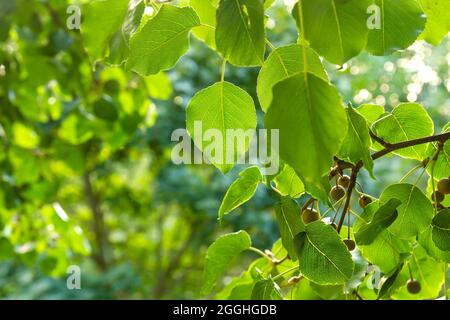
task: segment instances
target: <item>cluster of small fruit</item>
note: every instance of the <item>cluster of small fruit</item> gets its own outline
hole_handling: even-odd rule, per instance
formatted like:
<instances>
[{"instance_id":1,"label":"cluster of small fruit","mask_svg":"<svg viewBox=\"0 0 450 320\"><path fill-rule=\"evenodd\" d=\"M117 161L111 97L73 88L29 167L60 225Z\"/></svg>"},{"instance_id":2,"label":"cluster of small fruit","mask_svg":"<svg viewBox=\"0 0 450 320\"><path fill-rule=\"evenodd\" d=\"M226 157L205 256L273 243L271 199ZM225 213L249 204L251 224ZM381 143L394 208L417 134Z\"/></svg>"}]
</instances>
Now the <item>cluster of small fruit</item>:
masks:
<instances>
[{"instance_id":1,"label":"cluster of small fruit","mask_svg":"<svg viewBox=\"0 0 450 320\"><path fill-rule=\"evenodd\" d=\"M438 182L437 186L437 190L436 190L432 193L431 198L434 202L434 207L436 207L439 211L445 209L444 205L442 203L445 199L446 195L450 194L450 178L443 178Z\"/></svg>"}]
</instances>

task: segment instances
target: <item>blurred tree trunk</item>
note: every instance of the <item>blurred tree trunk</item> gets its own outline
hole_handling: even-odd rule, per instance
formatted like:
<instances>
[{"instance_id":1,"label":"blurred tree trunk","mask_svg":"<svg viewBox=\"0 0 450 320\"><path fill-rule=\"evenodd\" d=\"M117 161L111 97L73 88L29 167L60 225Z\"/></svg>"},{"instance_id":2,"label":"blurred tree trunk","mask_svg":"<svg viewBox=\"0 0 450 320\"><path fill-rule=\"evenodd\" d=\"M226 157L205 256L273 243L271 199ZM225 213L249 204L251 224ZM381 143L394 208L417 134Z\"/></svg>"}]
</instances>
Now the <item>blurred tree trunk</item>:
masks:
<instances>
[{"instance_id":1,"label":"blurred tree trunk","mask_svg":"<svg viewBox=\"0 0 450 320\"><path fill-rule=\"evenodd\" d=\"M91 210L93 217L93 230L96 244L95 247L93 257L96 262L98 266L101 270L105 270L107 267L106 250L107 252L107 238L104 220L104 215L100 207L98 197L95 193L92 186L91 177L91 172L86 172L83 176L84 188L86 199L89 206Z\"/></svg>"}]
</instances>

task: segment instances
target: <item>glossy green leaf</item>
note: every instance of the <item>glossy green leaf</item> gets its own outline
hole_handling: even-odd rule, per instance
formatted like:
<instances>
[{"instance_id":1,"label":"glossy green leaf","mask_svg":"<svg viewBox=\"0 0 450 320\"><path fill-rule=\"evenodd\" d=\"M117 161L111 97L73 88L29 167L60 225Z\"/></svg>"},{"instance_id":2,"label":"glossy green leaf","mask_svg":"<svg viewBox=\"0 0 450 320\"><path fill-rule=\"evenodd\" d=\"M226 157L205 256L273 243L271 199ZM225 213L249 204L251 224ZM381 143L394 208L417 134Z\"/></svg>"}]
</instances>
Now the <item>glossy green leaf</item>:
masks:
<instances>
[{"instance_id":1,"label":"glossy green leaf","mask_svg":"<svg viewBox=\"0 0 450 320\"><path fill-rule=\"evenodd\" d=\"M93 62L100 60L107 54L107 46L114 33L120 28L127 13L128 9L128 0L96 0L88 4L83 13L84 20L81 25L81 31L85 48Z\"/></svg>"},{"instance_id":2,"label":"glossy green leaf","mask_svg":"<svg viewBox=\"0 0 450 320\"><path fill-rule=\"evenodd\" d=\"M300 212L301 210L298 205L295 201L288 197L281 198L279 203L276 204L275 209L277 222L279 227L282 241L284 247L287 251L289 255L292 260L297 260L297 255L296 250L294 246L294 239L297 234L305 230L305 226L301 218Z\"/></svg>"},{"instance_id":3,"label":"glossy green leaf","mask_svg":"<svg viewBox=\"0 0 450 320\"><path fill-rule=\"evenodd\" d=\"M272 90L275 84L288 77L303 72L309 72L328 82L328 78L321 61L318 55L310 48L299 45L290 45L274 49L263 65L260 71L257 82L257 90L258 98L260 102L262 110L266 112L270 105L273 95ZM306 58L302 57L306 53Z\"/></svg>"},{"instance_id":4,"label":"glossy green leaf","mask_svg":"<svg viewBox=\"0 0 450 320\"><path fill-rule=\"evenodd\" d=\"M284 196L289 196L293 198L297 198L306 191L303 184L293 168L286 164L285 164L282 170L273 180L276 188L279 193Z\"/></svg>"},{"instance_id":5,"label":"glossy green leaf","mask_svg":"<svg viewBox=\"0 0 450 320\"><path fill-rule=\"evenodd\" d=\"M389 185L381 194L380 199L381 204L385 204L391 199L399 199L402 203L398 208L398 217L393 224L389 227L389 231L400 238L405 239L416 236L427 228L431 223L434 213L432 205L430 201L420 189L413 185L405 183Z\"/></svg>"},{"instance_id":6,"label":"glossy green leaf","mask_svg":"<svg viewBox=\"0 0 450 320\"><path fill-rule=\"evenodd\" d=\"M265 44L264 9L262 2L259 0L221 0L217 12L217 21L215 37L217 49L223 56L227 60L231 63L238 66L255 66L262 65L264 60Z\"/></svg>"},{"instance_id":7,"label":"glossy green leaf","mask_svg":"<svg viewBox=\"0 0 450 320\"><path fill-rule=\"evenodd\" d=\"M401 265L399 265L393 273L389 275L383 283L378 293L377 299L380 299L386 296L387 294L393 286L397 279L404 266L403 262Z\"/></svg>"},{"instance_id":8,"label":"glossy green leaf","mask_svg":"<svg viewBox=\"0 0 450 320\"><path fill-rule=\"evenodd\" d=\"M358 245L368 245L372 244L377 237L386 229L393 223L398 216L398 213L396 209L400 206L401 202L396 199L390 199L387 203L381 206L375 213L371 221L365 226L360 229L355 235L355 239Z\"/></svg>"},{"instance_id":9,"label":"glossy green leaf","mask_svg":"<svg viewBox=\"0 0 450 320\"><path fill-rule=\"evenodd\" d=\"M392 143L397 143L433 135L434 131L434 125L432 120L424 108L420 104L412 103L402 103L393 109L391 114L386 115L374 123L372 127L375 133L376 134L387 142ZM402 149L395 152L396 154L406 158L410 158L420 160L422 160L426 157L427 147L426 143L408 148Z\"/></svg>"},{"instance_id":10,"label":"glossy green leaf","mask_svg":"<svg viewBox=\"0 0 450 320\"><path fill-rule=\"evenodd\" d=\"M223 216L227 214L235 209L252 198L257 189L259 183L262 182L262 176L260 171L258 167L249 167L243 171L239 174L239 178L233 182L227 191L219 209L219 220L222 220Z\"/></svg>"},{"instance_id":11,"label":"glossy green leaf","mask_svg":"<svg viewBox=\"0 0 450 320\"><path fill-rule=\"evenodd\" d=\"M444 178L449 176L450 170L450 140L447 140L445 143L443 148L435 162L434 166L428 165L427 170L430 176L434 176L435 179L439 179ZM429 148L428 155L430 158L436 153L437 149L435 145L430 145L431 147ZM442 133L450 132L450 123L444 126Z\"/></svg>"},{"instance_id":12,"label":"glossy green leaf","mask_svg":"<svg viewBox=\"0 0 450 320\"><path fill-rule=\"evenodd\" d=\"M204 273L203 279L202 294L208 294L213 288L216 282L226 270L231 261L243 251L247 249L251 246L251 240L248 234L244 231L240 231L238 232L224 235L218 238L214 243L210 245L207 252Z\"/></svg>"},{"instance_id":13,"label":"glossy green leaf","mask_svg":"<svg viewBox=\"0 0 450 320\"><path fill-rule=\"evenodd\" d=\"M447 35L450 30L450 15L449 4L448 0L420 0L423 9L427 17L427 20L425 29L421 36L421 37L431 44L436 46L440 44L445 35Z\"/></svg>"},{"instance_id":14,"label":"glossy green leaf","mask_svg":"<svg viewBox=\"0 0 450 320\"><path fill-rule=\"evenodd\" d=\"M338 153L339 158L350 162L356 164L360 161L362 161L366 169L373 175L373 161L371 157L370 148L372 144L371 137L370 137L368 124L364 117L356 110L350 106L345 110L347 111L348 129L344 140Z\"/></svg>"},{"instance_id":15,"label":"glossy green leaf","mask_svg":"<svg viewBox=\"0 0 450 320\"><path fill-rule=\"evenodd\" d=\"M171 5L163 5L155 17L147 21L145 25L138 30L130 39L130 54L126 64L127 69L134 71L143 76L152 74L156 74L161 71L169 69L174 66L179 59L189 48L189 43L188 34L192 28L199 25L200 21L194 10L189 7L178 8Z\"/></svg>"},{"instance_id":16,"label":"glossy green leaf","mask_svg":"<svg viewBox=\"0 0 450 320\"><path fill-rule=\"evenodd\" d=\"M323 80L309 73L302 73L290 77L276 84L273 90L274 96L270 107L265 117L265 124L268 129L279 129L280 145L280 157L294 169L304 184L308 192L324 201L328 199L328 192L324 179L328 182L326 177L341 143L344 138L347 128L347 121L345 111L336 88Z\"/></svg>"},{"instance_id":17,"label":"glossy green leaf","mask_svg":"<svg viewBox=\"0 0 450 320\"><path fill-rule=\"evenodd\" d=\"M445 251L450 251L450 209L446 209L441 211L433 218L432 225L432 238L435 244L440 250Z\"/></svg>"},{"instance_id":18,"label":"glossy green leaf","mask_svg":"<svg viewBox=\"0 0 450 320\"><path fill-rule=\"evenodd\" d=\"M251 298L253 300L282 300L282 296L281 295L279 286L272 280L270 279L264 279L257 282L256 282L254 286L252 291Z\"/></svg>"},{"instance_id":19,"label":"glossy green leaf","mask_svg":"<svg viewBox=\"0 0 450 320\"><path fill-rule=\"evenodd\" d=\"M225 173L231 169L236 159L243 155L249 147L254 131L250 135L250 131L256 129L256 112L253 100L244 90L228 82L220 82L198 92L189 103L186 111L187 123L186 127L189 133L197 147L204 152L211 148L215 149L215 153L210 160L215 166ZM208 144L204 143L205 138L201 136L202 133L206 136L206 131L211 129L215 130L210 132L216 140ZM233 131L239 139L228 139L227 134L228 129L241 131ZM203 132L197 132L195 129L196 124L201 125ZM243 140L243 135L248 132L249 134Z\"/></svg>"},{"instance_id":20,"label":"glossy green leaf","mask_svg":"<svg viewBox=\"0 0 450 320\"><path fill-rule=\"evenodd\" d=\"M341 65L353 57L357 56L363 50L366 45L368 33L368 29L366 25L367 16L366 11L371 2L367 0L349 0L345 1L333 0L304 0L295 5L293 12L294 18L296 19L300 36L307 40L310 44L318 53L329 61L336 64Z\"/></svg>"},{"instance_id":21,"label":"glossy green leaf","mask_svg":"<svg viewBox=\"0 0 450 320\"><path fill-rule=\"evenodd\" d=\"M380 15L379 20L379 25L373 23L369 33L366 49L372 54L379 56L388 55L396 51L404 49L410 46L415 41L425 28L426 18L418 0L374 0L374 5L378 6ZM378 12L376 11L373 13L374 17Z\"/></svg>"},{"instance_id":22,"label":"glossy green leaf","mask_svg":"<svg viewBox=\"0 0 450 320\"><path fill-rule=\"evenodd\" d=\"M349 280L353 273L354 266L351 255L334 228L320 221L316 221L307 225L305 231L298 234L295 238L295 243L298 254L300 271L304 277L318 284L329 285L342 284Z\"/></svg>"}]
</instances>

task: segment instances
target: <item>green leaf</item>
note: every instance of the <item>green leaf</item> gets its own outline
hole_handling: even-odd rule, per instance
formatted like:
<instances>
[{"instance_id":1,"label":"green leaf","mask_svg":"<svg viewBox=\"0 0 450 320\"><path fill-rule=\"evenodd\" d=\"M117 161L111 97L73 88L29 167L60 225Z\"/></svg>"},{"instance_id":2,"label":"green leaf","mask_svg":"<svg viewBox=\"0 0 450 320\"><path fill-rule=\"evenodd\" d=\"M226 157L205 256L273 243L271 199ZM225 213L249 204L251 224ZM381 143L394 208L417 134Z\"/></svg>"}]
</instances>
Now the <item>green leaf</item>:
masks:
<instances>
[{"instance_id":1,"label":"green leaf","mask_svg":"<svg viewBox=\"0 0 450 320\"><path fill-rule=\"evenodd\" d=\"M240 88L228 82L220 82L211 86L196 93L196 94L189 103L186 111L187 123L187 129L197 147L204 152L207 150L214 149L215 153L209 160L218 168L225 173L231 169L235 161L247 151L254 133L256 126L256 112L253 100L250 95ZM196 132L195 127L196 123L202 126L203 133L210 129L216 130L210 134L217 133L215 138L222 141L215 140L206 146L203 142L202 132ZM234 132L238 138L228 139L226 133L227 129L238 130ZM253 130L251 135L246 135L245 140L238 137ZM239 143L235 143L237 139Z\"/></svg>"},{"instance_id":2,"label":"green leaf","mask_svg":"<svg viewBox=\"0 0 450 320\"><path fill-rule=\"evenodd\" d=\"M437 248L443 251L450 251L450 209L444 209L439 212L432 220L432 238Z\"/></svg>"},{"instance_id":3,"label":"green leaf","mask_svg":"<svg viewBox=\"0 0 450 320\"><path fill-rule=\"evenodd\" d=\"M383 204L387 203L391 199L399 199L402 203L398 208L398 217L394 223L389 227L389 231L401 239L407 239L415 236L424 231L431 223L434 213L432 205L430 201L420 189L413 185L405 183L389 185L382 193L380 197L380 203Z\"/></svg>"},{"instance_id":4,"label":"green leaf","mask_svg":"<svg viewBox=\"0 0 450 320\"><path fill-rule=\"evenodd\" d=\"M450 30L450 15L449 4L448 0L420 0L423 9L427 17L427 21L425 29L420 38L424 39L431 44L437 46L448 33Z\"/></svg>"},{"instance_id":5,"label":"green leaf","mask_svg":"<svg viewBox=\"0 0 450 320\"><path fill-rule=\"evenodd\" d=\"M329 185L327 178L327 174L333 162L333 157L337 152L347 130L347 121L345 111L338 93L335 87L321 79L309 73L301 73L290 77L276 84L273 90L274 96L270 107L265 117L265 124L268 129L279 129L280 147L280 157L294 169L304 184L307 191L316 197L327 202Z\"/></svg>"},{"instance_id":6,"label":"green leaf","mask_svg":"<svg viewBox=\"0 0 450 320\"><path fill-rule=\"evenodd\" d=\"M343 284L352 277L354 266L351 255L334 228L320 221L317 221L306 225L306 231L298 234L295 238L295 242L298 254L300 271L308 279L318 284L325 285L332 285Z\"/></svg>"},{"instance_id":7,"label":"green leaf","mask_svg":"<svg viewBox=\"0 0 450 320\"><path fill-rule=\"evenodd\" d=\"M215 40L216 18L216 10L218 1L212 0L190 0L189 4L195 11L199 17L202 25L194 28L193 33L196 37L204 42L209 46L214 49L216 48Z\"/></svg>"},{"instance_id":8,"label":"green leaf","mask_svg":"<svg viewBox=\"0 0 450 320\"><path fill-rule=\"evenodd\" d=\"M438 298L444 281L444 264L437 261L428 255L424 248L420 246L420 245L414 248L409 264L411 268L411 272L414 278L419 281L421 285L421 291L417 294L410 294L406 288L406 284L410 277L408 268L404 268L397 279L396 284L401 288L392 295L392 299L409 300L415 300L433 299Z\"/></svg>"},{"instance_id":9,"label":"green leaf","mask_svg":"<svg viewBox=\"0 0 450 320\"><path fill-rule=\"evenodd\" d=\"M276 283L273 280L269 279L264 279L255 283L255 284L252 291L251 298L253 300L282 300L282 295L281 297L280 289Z\"/></svg>"},{"instance_id":10,"label":"green leaf","mask_svg":"<svg viewBox=\"0 0 450 320\"><path fill-rule=\"evenodd\" d=\"M366 259L371 263L379 267L382 272L389 275L399 264L402 260L402 256L406 253L410 252L411 246L409 242L395 237L387 228L380 233L370 245L358 245L358 248L365 259ZM354 232L356 233L370 221L371 221L380 207L378 199L366 207L358 220L354 223Z\"/></svg>"},{"instance_id":11,"label":"green leaf","mask_svg":"<svg viewBox=\"0 0 450 320\"><path fill-rule=\"evenodd\" d=\"M412 103L402 103L393 109L392 113L383 117L374 123L372 127L375 134L389 143L397 143L424 137L433 135L434 131L434 125L432 120L424 108L420 104ZM407 158L422 160L426 157L427 151L427 144L423 144L395 151L395 154Z\"/></svg>"},{"instance_id":12,"label":"green leaf","mask_svg":"<svg viewBox=\"0 0 450 320\"><path fill-rule=\"evenodd\" d=\"M374 0L374 4L380 8L380 28L371 28L368 39L366 49L372 54L379 56L388 55L398 50L404 49L410 46L415 41L425 28L426 18L418 1L416 0Z\"/></svg>"},{"instance_id":13,"label":"green leaf","mask_svg":"<svg viewBox=\"0 0 450 320\"><path fill-rule=\"evenodd\" d=\"M363 104L357 108L357 110L367 121L371 126L373 122L374 122L378 120L385 112L385 110L383 106L371 104Z\"/></svg>"},{"instance_id":14,"label":"green leaf","mask_svg":"<svg viewBox=\"0 0 450 320\"><path fill-rule=\"evenodd\" d=\"M439 249L436 245L432 238L433 227L431 225L426 231L419 235L418 240L421 246L423 246L427 252L430 256L439 261L450 263L450 251L444 251Z\"/></svg>"},{"instance_id":15,"label":"green leaf","mask_svg":"<svg viewBox=\"0 0 450 320\"><path fill-rule=\"evenodd\" d=\"M390 290L393 286L397 279L402 269L403 269L404 263L400 264L393 273L389 275L382 285L378 293L377 299L380 299L384 297L388 294Z\"/></svg>"},{"instance_id":16,"label":"green leaf","mask_svg":"<svg viewBox=\"0 0 450 320\"><path fill-rule=\"evenodd\" d=\"M293 198L296 198L303 194L305 190L304 186L302 182L295 172L293 168L286 164L285 164L282 170L273 180L275 184L276 188L281 195L285 196L289 196Z\"/></svg>"},{"instance_id":17,"label":"green leaf","mask_svg":"<svg viewBox=\"0 0 450 320\"><path fill-rule=\"evenodd\" d=\"M217 23L215 37L217 49L223 55L224 59L237 66L257 66L262 65L264 60L265 44L264 9L262 2L259 0L221 0L217 12Z\"/></svg>"},{"instance_id":18,"label":"green leaf","mask_svg":"<svg viewBox=\"0 0 450 320\"><path fill-rule=\"evenodd\" d=\"M444 145L442 152L440 152L438 157L434 165L434 167L430 165L428 166L427 170L430 176L434 176L435 179L439 179L444 178L449 176L450 168L450 140L447 140ZM427 155L431 158L435 153L437 149L432 143ZM442 133L450 132L450 123L444 126Z\"/></svg>"},{"instance_id":19,"label":"green leaf","mask_svg":"<svg viewBox=\"0 0 450 320\"><path fill-rule=\"evenodd\" d=\"M107 46L114 33L120 28L127 13L129 0L96 0L88 4L83 14L84 20L81 25L81 33L83 37L83 43L90 57L93 62L100 60L107 54Z\"/></svg>"},{"instance_id":20,"label":"green leaf","mask_svg":"<svg viewBox=\"0 0 450 320\"><path fill-rule=\"evenodd\" d=\"M282 241L284 247L287 251L292 261L297 261L297 256L293 241L295 236L299 233L305 230L305 226L301 218L300 213L300 209L297 203L293 200L288 197L284 197L276 204L275 209L277 222L279 227Z\"/></svg>"},{"instance_id":21,"label":"green leaf","mask_svg":"<svg viewBox=\"0 0 450 320\"><path fill-rule=\"evenodd\" d=\"M194 10L189 7L185 7L181 8L170 5L163 5L155 17L151 19L130 38L130 54L126 64L127 69L134 71L143 76L152 74L156 74L161 71L169 69L174 66L179 59L189 48L189 42L188 35L191 28L199 25L200 21Z\"/></svg>"},{"instance_id":22,"label":"green leaf","mask_svg":"<svg viewBox=\"0 0 450 320\"><path fill-rule=\"evenodd\" d=\"M310 48L295 44L293 45L285 46L273 50L263 65L260 71L257 82L257 92L262 109L265 113L269 107L272 100L272 90L274 86L282 80L287 78L290 76L303 72L309 72L328 82L328 78L321 61L318 55ZM302 57L306 52L307 58Z\"/></svg>"},{"instance_id":23,"label":"green leaf","mask_svg":"<svg viewBox=\"0 0 450 320\"><path fill-rule=\"evenodd\" d=\"M216 282L225 271L233 259L243 251L251 247L251 240L248 234L244 231L240 231L238 232L224 235L220 237L208 248L206 258L203 280L202 294L208 294L213 288Z\"/></svg>"},{"instance_id":24,"label":"green leaf","mask_svg":"<svg viewBox=\"0 0 450 320\"><path fill-rule=\"evenodd\" d=\"M336 64L341 65L353 57L357 56L363 50L366 45L368 33L368 29L366 25L367 16L366 11L370 3L368 0L349 0L345 1L333 0L303 0L295 5L293 12L294 18L296 19L300 35L309 42L312 48L329 61Z\"/></svg>"},{"instance_id":25,"label":"green leaf","mask_svg":"<svg viewBox=\"0 0 450 320\"><path fill-rule=\"evenodd\" d=\"M219 220L223 220L223 216L227 214L252 198L257 189L259 183L262 182L262 176L260 171L258 167L249 167L243 171L239 174L239 178L233 182L227 191L219 209Z\"/></svg>"},{"instance_id":26,"label":"green leaf","mask_svg":"<svg viewBox=\"0 0 450 320\"><path fill-rule=\"evenodd\" d=\"M109 54L107 58L107 62L114 65L120 65L128 58L129 52L129 40L131 36L138 28L140 24L145 8L145 3L141 0L131 0L128 6L128 10L123 23L119 30L114 34L109 42Z\"/></svg>"},{"instance_id":27,"label":"green leaf","mask_svg":"<svg viewBox=\"0 0 450 320\"><path fill-rule=\"evenodd\" d=\"M397 208L401 203L401 201L394 199L390 199L387 203L381 206L375 213L373 218L371 222L360 229L355 235L355 239L358 245L368 245L372 244L377 237L386 229L393 223L398 216Z\"/></svg>"},{"instance_id":28,"label":"green leaf","mask_svg":"<svg viewBox=\"0 0 450 320\"><path fill-rule=\"evenodd\" d=\"M370 137L368 124L364 117L356 110L350 106L346 109L347 113L348 127L346 136L342 144L338 154L340 159L346 160L356 165L359 161L363 161L365 167L373 176L373 161L371 157L370 148L372 144L371 137Z\"/></svg>"}]
</instances>

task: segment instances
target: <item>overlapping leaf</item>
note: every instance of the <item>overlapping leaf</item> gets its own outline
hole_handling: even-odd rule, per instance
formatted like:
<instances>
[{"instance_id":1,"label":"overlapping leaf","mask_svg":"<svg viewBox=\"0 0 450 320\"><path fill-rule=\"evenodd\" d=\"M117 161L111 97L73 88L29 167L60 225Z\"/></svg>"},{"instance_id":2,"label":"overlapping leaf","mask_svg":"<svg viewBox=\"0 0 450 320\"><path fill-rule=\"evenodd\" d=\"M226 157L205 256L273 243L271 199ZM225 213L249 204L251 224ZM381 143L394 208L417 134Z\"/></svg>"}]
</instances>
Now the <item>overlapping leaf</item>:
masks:
<instances>
[{"instance_id":1,"label":"overlapping leaf","mask_svg":"<svg viewBox=\"0 0 450 320\"><path fill-rule=\"evenodd\" d=\"M357 56L366 46L368 31L366 24L367 17L366 13L367 9L370 4L370 0L350 0L346 1L328 0L303 0L296 4L293 10L293 15L297 22L300 35L309 42L312 47L322 56L332 63L342 65L351 58Z\"/></svg>"},{"instance_id":2,"label":"overlapping leaf","mask_svg":"<svg viewBox=\"0 0 450 320\"><path fill-rule=\"evenodd\" d=\"M173 67L180 57L188 50L189 44L188 35L190 30L194 27L199 25L200 21L194 10L189 7L185 7L181 8L170 5L163 5L155 17L147 21L145 25L138 30L130 39L130 54L126 64L127 69L134 71L141 75L145 75L156 74L161 71Z\"/></svg>"},{"instance_id":3,"label":"overlapping leaf","mask_svg":"<svg viewBox=\"0 0 450 320\"><path fill-rule=\"evenodd\" d=\"M238 66L255 66L263 64L265 48L264 8L261 0L221 0L217 12L217 20L215 37L217 49L223 56L227 60L231 63Z\"/></svg>"},{"instance_id":4,"label":"overlapping leaf","mask_svg":"<svg viewBox=\"0 0 450 320\"><path fill-rule=\"evenodd\" d=\"M273 90L273 99L265 118L265 124L268 129L279 129L280 143L280 157L294 169L305 185L307 191L326 202L328 197L326 176L340 145L344 138L347 128L347 121L345 111L336 88L314 75L307 73L301 73L290 77L276 84Z\"/></svg>"}]
</instances>

